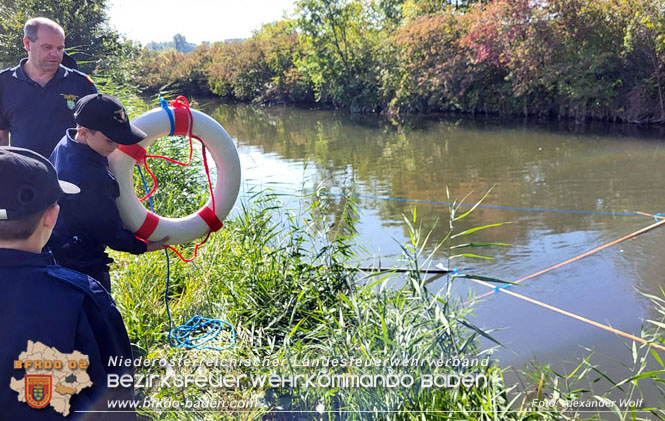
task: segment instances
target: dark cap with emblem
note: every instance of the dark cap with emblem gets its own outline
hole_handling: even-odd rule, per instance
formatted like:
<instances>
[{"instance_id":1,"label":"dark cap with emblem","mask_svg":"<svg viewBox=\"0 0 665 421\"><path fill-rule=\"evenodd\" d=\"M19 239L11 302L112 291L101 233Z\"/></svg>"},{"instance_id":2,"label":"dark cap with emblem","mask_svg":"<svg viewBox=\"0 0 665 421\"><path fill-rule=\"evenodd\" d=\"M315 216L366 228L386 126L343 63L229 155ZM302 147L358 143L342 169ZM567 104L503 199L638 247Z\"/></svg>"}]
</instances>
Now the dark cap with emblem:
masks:
<instances>
[{"instance_id":1,"label":"dark cap with emblem","mask_svg":"<svg viewBox=\"0 0 665 421\"><path fill-rule=\"evenodd\" d=\"M115 98L111 96L97 93L85 96L78 100L74 116L75 122L80 126L90 129L100 131L112 141L122 145L130 145L135 144L142 140L147 136L145 132L130 123L123 105Z\"/></svg>"},{"instance_id":2,"label":"dark cap with emblem","mask_svg":"<svg viewBox=\"0 0 665 421\"><path fill-rule=\"evenodd\" d=\"M81 190L75 185L58 179L56 171L51 163L41 155L31 150L15 147L0 147L0 205L0 220L18 220L44 210L56 202L65 194L76 194Z\"/></svg>"}]
</instances>

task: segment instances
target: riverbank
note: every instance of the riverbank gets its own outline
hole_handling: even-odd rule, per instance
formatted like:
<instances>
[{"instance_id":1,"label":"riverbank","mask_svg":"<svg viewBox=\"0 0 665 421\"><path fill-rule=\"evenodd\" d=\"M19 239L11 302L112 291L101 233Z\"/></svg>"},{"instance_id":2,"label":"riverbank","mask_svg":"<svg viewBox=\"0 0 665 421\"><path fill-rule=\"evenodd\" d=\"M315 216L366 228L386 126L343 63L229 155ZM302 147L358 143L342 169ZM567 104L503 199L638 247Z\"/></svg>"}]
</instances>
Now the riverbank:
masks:
<instances>
[{"instance_id":1,"label":"riverbank","mask_svg":"<svg viewBox=\"0 0 665 421\"><path fill-rule=\"evenodd\" d=\"M478 348L479 335L493 335L472 326L467 318L471 310L446 293L432 294L426 286L426 276L413 272L400 279L388 273L359 273L347 270L354 257L348 250L353 239L330 229L309 211L277 219L274 210L282 206L274 198L257 196L215 236L192 265L171 260L169 300L174 325L181 324L195 314L231 322L236 330L235 344L227 351L183 351L167 346L168 320L163 300L166 276L164 256L134 258L118 254L114 280L114 294L136 348L136 357L163 362L159 365L139 363L136 387L146 415L157 420L164 416L160 409L177 415L182 408L201 411L214 403L214 412L233 418L294 419L294 412L307 413L307 419L345 418L350 419L402 419L418 413L456 418L464 414L471 419L512 419L565 419L583 415L584 405L567 406L556 402L588 401L595 392L583 393L573 391L593 378L593 365L583 362L571 377L558 375L544 366L532 371L527 384L506 384L500 362L491 360L491 354ZM405 245L404 265L429 265L420 252L426 233L414 231L415 243ZM231 344L231 334L226 328L210 346L225 347ZM643 406L621 408L624 413L644 417ZM630 385L624 396L633 396L638 392ZM208 415L199 412L191 419L207 419ZM387 287L392 283L405 284L400 288Z\"/></svg>"},{"instance_id":2,"label":"riverbank","mask_svg":"<svg viewBox=\"0 0 665 421\"><path fill-rule=\"evenodd\" d=\"M192 264L183 264L171 255L169 301L174 327L196 314L228 321L236 328L236 344L226 351L183 351L168 346L168 318L163 300L167 273L163 254L137 257L115 253L114 295L126 322L138 358L150 363L139 363L137 385L144 413L150 418L183 417L183 408L191 410L191 420L221 417L252 419L293 419L295 410L308 419L348 418L353 419L402 419L425 413L442 417L481 419L563 419L583 415L584 404L564 406L551 403L556 395L564 402L583 402L599 390L582 395L574 389L593 380L593 364L585 361L568 379L553 373L544 366L531 370L516 389L517 381L506 377L500 361L494 361L478 338L495 335L471 324L473 307L462 306L460 297L427 283L425 275L414 271L405 275L349 271L357 262L356 205L342 198L333 205L321 195L273 196L246 185L245 196L223 228L203 247L201 255ZM205 189L196 187L196 169L183 173L156 160L150 165L166 184L155 198L158 212L175 216L192 211L205 198ZM427 239L429 222L422 222L427 213L420 208L403 222L412 239L401 244L397 264L411 268L428 266L435 242ZM155 146L171 156L186 157L185 142L161 142ZM236 117L224 116L233 134L244 138L250 126L258 131L258 123L241 129ZM132 114L143 112L146 106L118 91ZM213 345L223 348L231 343L230 331L225 327ZM627 414L649 417L638 408L621 408ZM476 239L498 239L487 230ZM275 130L292 120L283 115ZM440 230L429 238L444 238L446 233ZM458 223L457 232L468 229ZM485 224L501 221L481 219ZM624 387L626 398L632 393Z\"/></svg>"}]
</instances>

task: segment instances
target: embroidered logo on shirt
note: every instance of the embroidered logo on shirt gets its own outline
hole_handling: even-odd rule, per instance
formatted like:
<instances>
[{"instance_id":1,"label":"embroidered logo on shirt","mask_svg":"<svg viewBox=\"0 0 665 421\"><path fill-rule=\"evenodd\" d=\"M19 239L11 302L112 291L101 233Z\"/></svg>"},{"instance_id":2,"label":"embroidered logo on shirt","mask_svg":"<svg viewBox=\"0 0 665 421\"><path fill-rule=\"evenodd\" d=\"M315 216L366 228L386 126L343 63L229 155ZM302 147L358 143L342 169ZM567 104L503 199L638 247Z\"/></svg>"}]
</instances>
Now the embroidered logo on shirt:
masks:
<instances>
[{"instance_id":1,"label":"embroidered logo on shirt","mask_svg":"<svg viewBox=\"0 0 665 421\"><path fill-rule=\"evenodd\" d=\"M64 98L66 100L66 104L68 109L73 111L75 108L76 102L79 97L75 95L67 94L61 94Z\"/></svg>"}]
</instances>

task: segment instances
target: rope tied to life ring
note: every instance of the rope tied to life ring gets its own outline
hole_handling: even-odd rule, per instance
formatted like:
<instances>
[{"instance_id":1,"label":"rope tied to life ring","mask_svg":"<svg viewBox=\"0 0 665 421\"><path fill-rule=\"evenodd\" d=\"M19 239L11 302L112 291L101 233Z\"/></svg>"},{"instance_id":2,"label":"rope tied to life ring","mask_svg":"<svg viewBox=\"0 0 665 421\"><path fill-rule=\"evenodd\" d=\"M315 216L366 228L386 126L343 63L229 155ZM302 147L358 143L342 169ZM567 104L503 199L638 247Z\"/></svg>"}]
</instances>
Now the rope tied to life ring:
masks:
<instances>
[{"instance_id":1,"label":"rope tied to life ring","mask_svg":"<svg viewBox=\"0 0 665 421\"><path fill-rule=\"evenodd\" d=\"M174 247L170 245L166 247L171 250L184 262L191 262L197 257L199 247L206 243L212 233L222 228L223 222L217 217L215 199L207 157L205 144L202 139L193 133L193 117L188 100L183 96L179 96L169 104L160 96L160 104L168 116L171 127L169 135L188 135L189 147L188 161L183 162L161 155L149 155L143 147L137 144L133 145L121 145L119 149L134 159L137 166L142 165L153 180L153 187L145 196L139 199L142 203L152 197L158 186L157 178L148 165L147 158L162 159L177 165L186 167L191 165L193 156L193 138L201 143L202 158L211 200L211 207L204 206L197 213L208 226L209 230L205 238L194 246L194 255L190 258L186 258ZM145 241L154 231L159 221L159 217L153 212L148 212L145 221L135 234L140 240Z\"/></svg>"}]
</instances>

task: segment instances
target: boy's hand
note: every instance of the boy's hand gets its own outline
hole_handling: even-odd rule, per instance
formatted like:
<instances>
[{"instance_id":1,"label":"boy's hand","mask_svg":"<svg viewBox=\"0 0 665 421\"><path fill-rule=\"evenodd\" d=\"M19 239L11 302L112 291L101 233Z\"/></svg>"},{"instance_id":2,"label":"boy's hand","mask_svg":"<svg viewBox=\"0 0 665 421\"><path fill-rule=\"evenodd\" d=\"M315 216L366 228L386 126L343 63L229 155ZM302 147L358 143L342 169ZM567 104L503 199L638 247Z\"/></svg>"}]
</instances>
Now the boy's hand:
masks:
<instances>
[{"instance_id":1,"label":"boy's hand","mask_svg":"<svg viewBox=\"0 0 665 421\"><path fill-rule=\"evenodd\" d=\"M167 236L162 239L157 241L148 241L146 242L147 248L146 252L151 252L161 250L165 248L165 244L170 240L170 236Z\"/></svg>"}]
</instances>

